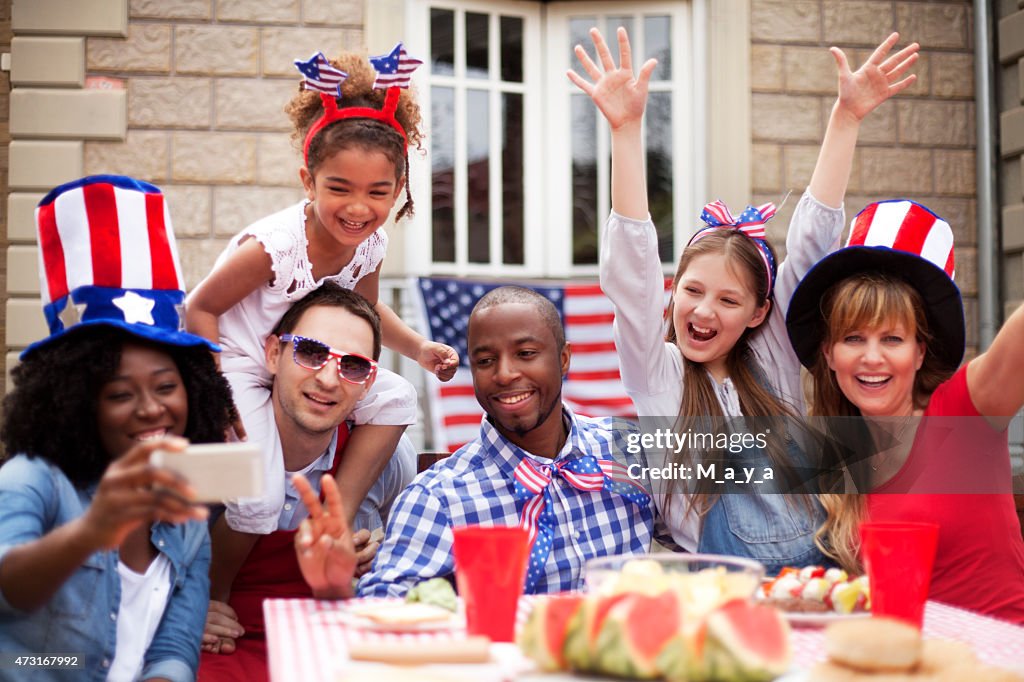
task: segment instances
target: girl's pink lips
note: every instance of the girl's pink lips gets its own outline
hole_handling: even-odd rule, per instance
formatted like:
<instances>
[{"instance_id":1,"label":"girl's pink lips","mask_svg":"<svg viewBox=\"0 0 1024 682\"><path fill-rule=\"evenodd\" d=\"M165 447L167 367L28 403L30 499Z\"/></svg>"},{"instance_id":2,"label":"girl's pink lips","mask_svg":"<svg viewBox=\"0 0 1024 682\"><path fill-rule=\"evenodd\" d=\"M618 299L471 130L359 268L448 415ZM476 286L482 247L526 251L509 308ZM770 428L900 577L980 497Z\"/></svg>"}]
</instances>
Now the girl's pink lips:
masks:
<instances>
[{"instance_id":1,"label":"girl's pink lips","mask_svg":"<svg viewBox=\"0 0 1024 682\"><path fill-rule=\"evenodd\" d=\"M344 232L355 235L363 234L371 225L371 220L361 221L350 221L339 217L338 222Z\"/></svg>"},{"instance_id":2,"label":"girl's pink lips","mask_svg":"<svg viewBox=\"0 0 1024 682\"><path fill-rule=\"evenodd\" d=\"M705 345L713 341L718 336L718 331L708 327L700 327L700 329L710 330L710 334L697 331L697 327L692 323L687 323L686 334L687 339L694 345L701 346Z\"/></svg>"}]
</instances>

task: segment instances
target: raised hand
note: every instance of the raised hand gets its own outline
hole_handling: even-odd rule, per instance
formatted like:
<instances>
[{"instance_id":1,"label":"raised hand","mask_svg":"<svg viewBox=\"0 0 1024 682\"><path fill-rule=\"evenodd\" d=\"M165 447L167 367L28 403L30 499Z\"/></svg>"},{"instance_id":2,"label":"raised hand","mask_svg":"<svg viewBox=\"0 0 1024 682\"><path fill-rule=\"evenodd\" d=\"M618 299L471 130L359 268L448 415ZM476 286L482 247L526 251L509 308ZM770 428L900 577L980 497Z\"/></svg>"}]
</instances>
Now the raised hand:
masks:
<instances>
[{"instance_id":1,"label":"raised hand","mask_svg":"<svg viewBox=\"0 0 1024 682\"><path fill-rule=\"evenodd\" d=\"M309 517L302 522L295 537L296 551L300 570L317 598L347 598L353 595L352 580L358 559L355 549L352 534L347 523L340 493L332 476L324 475L320 481L326 504L326 511L304 475L296 474L291 481L309 512Z\"/></svg>"},{"instance_id":2,"label":"raised hand","mask_svg":"<svg viewBox=\"0 0 1024 682\"><path fill-rule=\"evenodd\" d=\"M613 130L632 124L639 124L644 112L651 75L658 61L649 58L641 67L638 76L633 73L631 50L626 30L620 27L617 32L619 48L619 66L616 66L608 46L599 30L593 27L590 32L601 68L593 61L581 45L576 45L574 51L581 65L593 82L588 81L572 70L567 71L568 78L594 101Z\"/></svg>"},{"instance_id":3,"label":"raised hand","mask_svg":"<svg viewBox=\"0 0 1024 682\"><path fill-rule=\"evenodd\" d=\"M901 79L902 75L918 60L920 45L913 43L891 56L887 56L900 37L895 31L877 47L865 63L856 72L851 72L845 52L835 46L829 49L836 63L838 74L838 107L858 121L862 119L890 97L910 86L916 81L916 74L911 74Z\"/></svg>"}]
</instances>

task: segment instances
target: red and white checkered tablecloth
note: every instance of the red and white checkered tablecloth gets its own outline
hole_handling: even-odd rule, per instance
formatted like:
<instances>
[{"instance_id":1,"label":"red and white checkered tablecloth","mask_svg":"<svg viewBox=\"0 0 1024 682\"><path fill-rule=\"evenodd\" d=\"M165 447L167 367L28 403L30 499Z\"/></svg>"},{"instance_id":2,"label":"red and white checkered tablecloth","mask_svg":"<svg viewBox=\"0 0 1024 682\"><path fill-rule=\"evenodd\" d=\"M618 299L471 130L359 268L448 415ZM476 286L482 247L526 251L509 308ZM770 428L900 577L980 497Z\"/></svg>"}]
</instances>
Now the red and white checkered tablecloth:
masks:
<instances>
[{"instance_id":1,"label":"red and white checkered tablecloth","mask_svg":"<svg viewBox=\"0 0 1024 682\"><path fill-rule=\"evenodd\" d=\"M969 644L979 658L989 664L1019 670L1024 663L1024 628L941 603L929 601L926 606L923 633L925 638L955 640ZM793 629L792 641L795 665L801 668L809 668L815 663L825 660L824 629L799 627Z\"/></svg>"},{"instance_id":2,"label":"red and white checkered tablecloth","mask_svg":"<svg viewBox=\"0 0 1024 682\"><path fill-rule=\"evenodd\" d=\"M376 664L350 661L347 652L348 643L356 639L394 642L395 647L414 640L425 641L465 637L464 630L397 634L365 631L351 626L338 615L339 607L336 603L311 600L268 599L264 603L271 682L303 682L314 679L373 680L377 682L394 679L395 669ZM926 607L924 634L926 638L959 640L970 645L981 660L993 665L1019 669L1024 661L1024 628L936 602L929 602ZM432 670L436 679L463 680L478 682L502 682L536 677L528 674L532 667L519 653L514 645L492 645L493 662L488 664L424 666L423 670L406 668L407 679L428 679L427 674ZM792 639L795 668L806 669L825 658L824 629L799 627L793 629ZM532 598L521 599L517 620L522 623L532 606ZM535 676L547 682L580 678L560 676Z\"/></svg>"}]
</instances>

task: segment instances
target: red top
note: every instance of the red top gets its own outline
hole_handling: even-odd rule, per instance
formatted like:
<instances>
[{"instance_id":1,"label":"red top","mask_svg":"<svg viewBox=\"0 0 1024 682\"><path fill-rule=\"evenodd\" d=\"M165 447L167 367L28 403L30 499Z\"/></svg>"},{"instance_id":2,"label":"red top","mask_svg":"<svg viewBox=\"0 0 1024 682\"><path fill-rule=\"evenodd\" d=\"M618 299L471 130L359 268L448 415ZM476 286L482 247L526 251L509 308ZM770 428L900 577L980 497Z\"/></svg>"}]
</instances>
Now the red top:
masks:
<instances>
[{"instance_id":1,"label":"red top","mask_svg":"<svg viewBox=\"0 0 1024 682\"><path fill-rule=\"evenodd\" d=\"M1011 474L1006 432L991 429L978 412L969 395L965 366L934 392L919 427L906 463L895 476L867 496L869 517L873 521L902 521L931 522L940 525L938 545L929 593L931 599L1024 625L1024 542L1012 495Z\"/></svg>"}]
</instances>

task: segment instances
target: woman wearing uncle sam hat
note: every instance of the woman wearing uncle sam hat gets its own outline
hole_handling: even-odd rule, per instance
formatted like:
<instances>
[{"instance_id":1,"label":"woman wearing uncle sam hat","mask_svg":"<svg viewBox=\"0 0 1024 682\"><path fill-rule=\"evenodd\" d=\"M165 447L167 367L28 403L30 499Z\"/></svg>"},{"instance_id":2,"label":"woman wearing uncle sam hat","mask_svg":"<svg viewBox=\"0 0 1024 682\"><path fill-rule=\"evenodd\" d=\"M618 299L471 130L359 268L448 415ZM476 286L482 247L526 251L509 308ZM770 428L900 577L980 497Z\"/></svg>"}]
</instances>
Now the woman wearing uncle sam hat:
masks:
<instances>
[{"instance_id":1,"label":"woman wearing uncle sam hat","mask_svg":"<svg viewBox=\"0 0 1024 682\"><path fill-rule=\"evenodd\" d=\"M857 526L860 520L933 522L941 528L928 597L1024 625L1024 543L1014 506L1006 429L1012 416L1024 406L1024 347L1019 340L1024 332L1024 308L1012 313L988 350L960 368L966 340L962 298L953 280L954 248L951 227L926 207L906 199L872 203L854 219L848 245L824 258L806 274L794 293L786 320L791 342L803 365L811 370L814 380L813 415L827 417L862 417L876 442L875 454L860 462L846 462L848 471L871 492L864 495L825 495L822 501L830 515L819 535L834 558L850 570L859 571ZM884 434L894 439L884 445L877 439ZM998 585L1000 589L980 589L981 584Z\"/></svg>"},{"instance_id":2,"label":"woman wearing uncle sam hat","mask_svg":"<svg viewBox=\"0 0 1024 682\"><path fill-rule=\"evenodd\" d=\"M221 442L234 414L228 385L217 371L208 341L182 331L182 277L166 202L157 187L123 176L92 176L57 187L44 197L37 208L42 300L50 335L27 348L13 372L14 390L6 399L2 441L10 458L0 468L0 651L14 653L57 652L69 655L63 666L35 670L40 679L141 679L194 680L208 598L210 549L205 507L191 505L195 491L174 473L148 465L155 449L182 450L188 442Z\"/></svg>"}]
</instances>

